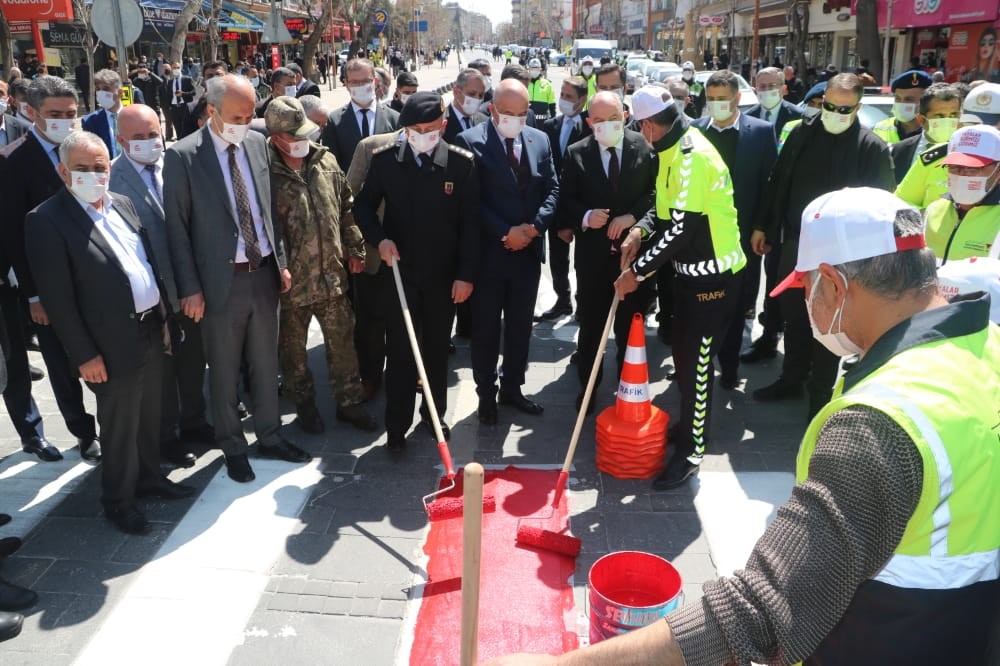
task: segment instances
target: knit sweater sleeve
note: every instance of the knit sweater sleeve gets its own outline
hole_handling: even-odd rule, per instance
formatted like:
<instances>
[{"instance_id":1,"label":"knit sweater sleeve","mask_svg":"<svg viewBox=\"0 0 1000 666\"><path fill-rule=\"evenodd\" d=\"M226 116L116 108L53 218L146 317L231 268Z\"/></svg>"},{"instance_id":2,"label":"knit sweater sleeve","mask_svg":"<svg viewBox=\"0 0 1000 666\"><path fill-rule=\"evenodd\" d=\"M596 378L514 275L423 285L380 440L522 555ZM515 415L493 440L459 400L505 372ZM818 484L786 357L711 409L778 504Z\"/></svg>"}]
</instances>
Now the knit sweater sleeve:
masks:
<instances>
[{"instance_id":1,"label":"knit sweater sleeve","mask_svg":"<svg viewBox=\"0 0 1000 666\"><path fill-rule=\"evenodd\" d=\"M914 443L901 427L884 413L868 407L856 406L834 413L821 429L806 480L795 488L751 553L745 569L705 585L703 599L672 614L667 618L688 666L731 664L791 664L808 657L842 617L860 584L880 571L895 550L919 501L923 479L922 459Z\"/></svg>"}]
</instances>

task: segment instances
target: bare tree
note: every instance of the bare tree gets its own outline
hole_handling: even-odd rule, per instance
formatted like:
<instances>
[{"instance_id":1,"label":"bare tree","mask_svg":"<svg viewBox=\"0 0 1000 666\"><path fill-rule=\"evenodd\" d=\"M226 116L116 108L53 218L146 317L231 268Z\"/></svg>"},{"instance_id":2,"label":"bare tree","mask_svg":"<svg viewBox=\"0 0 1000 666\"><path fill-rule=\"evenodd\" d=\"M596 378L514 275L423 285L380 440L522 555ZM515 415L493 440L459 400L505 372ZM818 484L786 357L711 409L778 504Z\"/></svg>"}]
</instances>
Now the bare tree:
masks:
<instances>
[{"instance_id":1,"label":"bare tree","mask_svg":"<svg viewBox=\"0 0 1000 666\"><path fill-rule=\"evenodd\" d=\"M201 7L201 0L187 0L179 15L175 21L174 26L173 36L170 43L169 59L171 63L177 63L181 62L186 42L190 22L194 19Z\"/></svg>"},{"instance_id":2,"label":"bare tree","mask_svg":"<svg viewBox=\"0 0 1000 666\"><path fill-rule=\"evenodd\" d=\"M809 33L809 22L810 16L808 3L801 0L789 0L788 6L786 10L786 18L789 29L789 47L785 55L785 65L790 64L794 56L796 66L798 72L804 72L807 67L806 56L807 44ZM819 67L824 63L814 63Z\"/></svg>"},{"instance_id":3,"label":"bare tree","mask_svg":"<svg viewBox=\"0 0 1000 666\"><path fill-rule=\"evenodd\" d=\"M84 44L85 56L88 67L89 77L87 108L91 109L95 108L95 89L93 84L95 68L94 61L94 56L96 49L92 27L91 12L91 5L82 0L73 0L73 8L75 19L83 24L84 32Z\"/></svg>"},{"instance_id":4,"label":"bare tree","mask_svg":"<svg viewBox=\"0 0 1000 666\"><path fill-rule=\"evenodd\" d=\"M316 55L323 35L326 31L334 12L334 0L322 0L322 13L319 19L315 23L311 34L304 44L303 53L303 68L306 78L311 80L318 81L319 79L316 69Z\"/></svg>"},{"instance_id":5,"label":"bare tree","mask_svg":"<svg viewBox=\"0 0 1000 666\"><path fill-rule=\"evenodd\" d=\"M344 14L348 21L352 39L349 48L349 57L353 58L364 44L368 27L371 22L371 16L374 9L374 0L358 0L343 7ZM355 25L359 27L358 31L354 29Z\"/></svg>"},{"instance_id":6,"label":"bare tree","mask_svg":"<svg viewBox=\"0 0 1000 666\"><path fill-rule=\"evenodd\" d=\"M857 64L860 65L861 60L869 60L869 65L868 69L876 81L882 81L883 61L878 29L877 4L876 0L857 0L856 7L856 54Z\"/></svg>"},{"instance_id":7,"label":"bare tree","mask_svg":"<svg viewBox=\"0 0 1000 666\"><path fill-rule=\"evenodd\" d=\"M13 58L12 37L10 31L9 24L2 11L0 14L0 61L3 62L5 70L5 77L9 79L9 73L13 63Z\"/></svg>"},{"instance_id":8,"label":"bare tree","mask_svg":"<svg viewBox=\"0 0 1000 666\"><path fill-rule=\"evenodd\" d=\"M207 61L216 61L221 37L219 27L219 17L222 7L222 0L212 0L211 13L209 17L207 32L208 36L210 53L207 57Z\"/></svg>"}]
</instances>

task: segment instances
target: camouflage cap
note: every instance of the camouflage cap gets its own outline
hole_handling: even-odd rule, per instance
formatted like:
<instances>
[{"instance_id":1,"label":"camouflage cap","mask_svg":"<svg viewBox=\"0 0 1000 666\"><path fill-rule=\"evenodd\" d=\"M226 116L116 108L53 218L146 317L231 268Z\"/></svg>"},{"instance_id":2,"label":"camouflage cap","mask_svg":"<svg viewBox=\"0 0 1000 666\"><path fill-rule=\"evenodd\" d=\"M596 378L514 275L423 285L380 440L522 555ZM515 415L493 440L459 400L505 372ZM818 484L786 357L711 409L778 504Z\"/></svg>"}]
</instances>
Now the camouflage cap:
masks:
<instances>
[{"instance_id":1,"label":"camouflage cap","mask_svg":"<svg viewBox=\"0 0 1000 666\"><path fill-rule=\"evenodd\" d=\"M306 138L317 130L319 126L309 120L300 101L288 96L280 96L273 99L266 109L264 119L269 134L282 133L287 133L299 138Z\"/></svg>"}]
</instances>

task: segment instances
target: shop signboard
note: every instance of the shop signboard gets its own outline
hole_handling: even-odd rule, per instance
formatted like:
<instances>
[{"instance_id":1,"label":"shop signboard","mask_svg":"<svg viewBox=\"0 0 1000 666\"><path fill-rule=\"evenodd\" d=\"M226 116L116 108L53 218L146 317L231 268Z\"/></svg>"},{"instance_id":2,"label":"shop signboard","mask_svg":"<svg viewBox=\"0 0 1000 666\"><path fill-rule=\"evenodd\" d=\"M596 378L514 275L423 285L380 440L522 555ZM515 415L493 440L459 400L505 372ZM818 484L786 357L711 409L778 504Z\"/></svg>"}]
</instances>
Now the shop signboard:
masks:
<instances>
[{"instance_id":1,"label":"shop signboard","mask_svg":"<svg viewBox=\"0 0 1000 666\"><path fill-rule=\"evenodd\" d=\"M0 9L8 21L70 21L74 19L72 8L72 0L0 0Z\"/></svg>"},{"instance_id":2,"label":"shop signboard","mask_svg":"<svg viewBox=\"0 0 1000 666\"><path fill-rule=\"evenodd\" d=\"M173 31L176 19L180 15L180 11L176 9L140 5L143 15L143 29L157 30L164 33Z\"/></svg>"},{"instance_id":3,"label":"shop signboard","mask_svg":"<svg viewBox=\"0 0 1000 666\"><path fill-rule=\"evenodd\" d=\"M9 23L10 33L13 35L23 35L25 34L30 35L32 32L31 21L17 21ZM47 26L47 23L43 25Z\"/></svg>"},{"instance_id":4,"label":"shop signboard","mask_svg":"<svg viewBox=\"0 0 1000 666\"><path fill-rule=\"evenodd\" d=\"M85 31L83 27L72 24L63 24L53 23L48 30L41 30L44 45L49 47L56 48L72 47L81 48L85 46Z\"/></svg>"},{"instance_id":5,"label":"shop signboard","mask_svg":"<svg viewBox=\"0 0 1000 666\"><path fill-rule=\"evenodd\" d=\"M893 4L892 29L900 29L920 27L935 27L978 22L995 21L998 16L998 3L990 0L896 0ZM888 2L878 2L878 23L880 31L886 28ZM856 0L852 0L851 13L856 14Z\"/></svg>"},{"instance_id":6,"label":"shop signboard","mask_svg":"<svg viewBox=\"0 0 1000 666\"><path fill-rule=\"evenodd\" d=\"M307 32L307 23L305 18L285 18L284 21L286 29L287 29L292 37L296 39L300 39L302 34Z\"/></svg>"},{"instance_id":7,"label":"shop signboard","mask_svg":"<svg viewBox=\"0 0 1000 666\"><path fill-rule=\"evenodd\" d=\"M946 81L966 81L985 80L1000 84L1000 46L996 38L997 30L992 22L952 26L946 58ZM974 89L969 94L974 94Z\"/></svg>"}]
</instances>

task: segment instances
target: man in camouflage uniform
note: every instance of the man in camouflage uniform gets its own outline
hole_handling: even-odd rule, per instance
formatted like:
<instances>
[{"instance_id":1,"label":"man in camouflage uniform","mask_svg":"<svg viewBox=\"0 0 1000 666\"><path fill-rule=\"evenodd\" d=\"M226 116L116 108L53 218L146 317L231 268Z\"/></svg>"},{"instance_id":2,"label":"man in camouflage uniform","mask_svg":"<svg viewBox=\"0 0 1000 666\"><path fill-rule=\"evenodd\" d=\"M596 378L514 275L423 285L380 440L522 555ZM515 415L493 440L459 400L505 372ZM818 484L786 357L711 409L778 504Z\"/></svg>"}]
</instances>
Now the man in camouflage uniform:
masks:
<instances>
[{"instance_id":1,"label":"man in camouflage uniform","mask_svg":"<svg viewBox=\"0 0 1000 666\"><path fill-rule=\"evenodd\" d=\"M295 276L292 288L281 296L279 340L279 357L284 377L284 395L296 404L299 425L306 433L317 434L323 431L324 425L316 406L314 381L307 365L306 347L310 320L315 316L323 332L331 387L337 403L337 418L368 432L377 429L376 421L361 405L363 394L353 342L354 317L346 296L348 277L345 262L355 274L363 269L365 254L362 237L351 212L353 200L346 178L333 155L323 146L312 142L307 137L318 128L306 115L301 103L293 98L281 95L268 105L264 119L269 133L272 191L290 268Z\"/></svg>"}]
</instances>

